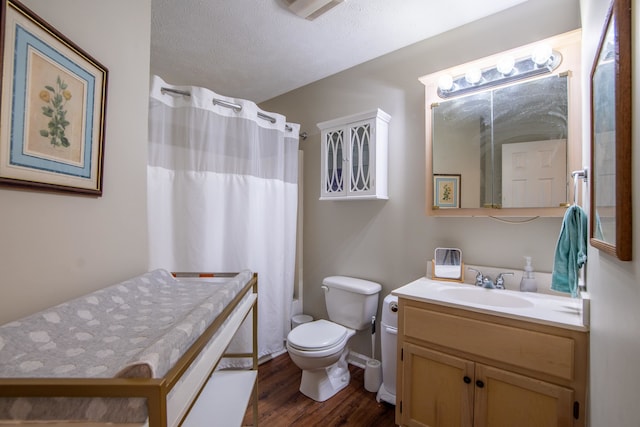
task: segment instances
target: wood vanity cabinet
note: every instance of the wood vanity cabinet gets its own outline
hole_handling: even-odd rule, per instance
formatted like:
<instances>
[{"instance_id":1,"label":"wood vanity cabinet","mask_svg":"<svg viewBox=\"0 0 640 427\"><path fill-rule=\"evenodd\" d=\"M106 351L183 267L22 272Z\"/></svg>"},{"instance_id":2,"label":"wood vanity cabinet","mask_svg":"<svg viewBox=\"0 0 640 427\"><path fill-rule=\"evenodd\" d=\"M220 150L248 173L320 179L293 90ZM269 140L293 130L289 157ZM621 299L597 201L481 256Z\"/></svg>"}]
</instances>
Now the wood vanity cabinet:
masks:
<instances>
[{"instance_id":1,"label":"wood vanity cabinet","mask_svg":"<svg viewBox=\"0 0 640 427\"><path fill-rule=\"evenodd\" d=\"M403 426L451 427L455 426L494 427L519 427L586 426L585 413L588 346L588 332L546 325L402 298L399 299L398 359L396 423Z\"/></svg>"}]
</instances>

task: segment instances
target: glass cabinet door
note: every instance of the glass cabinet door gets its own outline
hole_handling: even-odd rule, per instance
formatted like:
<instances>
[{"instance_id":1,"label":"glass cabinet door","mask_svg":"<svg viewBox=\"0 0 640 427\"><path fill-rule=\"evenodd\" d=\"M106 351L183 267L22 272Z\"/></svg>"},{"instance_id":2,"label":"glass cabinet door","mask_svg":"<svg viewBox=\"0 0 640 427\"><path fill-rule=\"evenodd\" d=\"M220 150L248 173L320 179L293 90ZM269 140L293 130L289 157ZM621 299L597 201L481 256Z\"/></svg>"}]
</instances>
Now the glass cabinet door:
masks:
<instances>
[{"instance_id":1,"label":"glass cabinet door","mask_svg":"<svg viewBox=\"0 0 640 427\"><path fill-rule=\"evenodd\" d=\"M324 142L326 145L326 149L325 166L326 164L324 191L328 194L344 193L343 168L343 160L344 130L340 129L326 133L326 139Z\"/></svg>"},{"instance_id":2,"label":"glass cabinet door","mask_svg":"<svg viewBox=\"0 0 640 427\"><path fill-rule=\"evenodd\" d=\"M365 192L370 191L372 187L370 165L374 164L370 158L371 123L364 123L352 127L350 136L351 142L351 166L350 192Z\"/></svg>"}]
</instances>

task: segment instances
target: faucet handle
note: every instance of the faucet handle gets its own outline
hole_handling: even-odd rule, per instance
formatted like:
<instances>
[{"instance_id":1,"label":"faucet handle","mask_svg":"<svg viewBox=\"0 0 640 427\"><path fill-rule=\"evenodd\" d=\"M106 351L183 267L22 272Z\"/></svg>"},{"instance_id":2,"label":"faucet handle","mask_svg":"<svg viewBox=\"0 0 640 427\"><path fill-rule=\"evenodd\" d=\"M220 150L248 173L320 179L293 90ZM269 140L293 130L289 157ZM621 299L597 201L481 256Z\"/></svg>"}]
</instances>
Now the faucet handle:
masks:
<instances>
[{"instance_id":1,"label":"faucet handle","mask_svg":"<svg viewBox=\"0 0 640 427\"><path fill-rule=\"evenodd\" d=\"M496 288L501 289L505 289L504 282L504 276L508 275L512 275L513 277L514 273L512 272L502 272L504 273L499 273L496 278L495 284Z\"/></svg>"},{"instance_id":2,"label":"faucet handle","mask_svg":"<svg viewBox=\"0 0 640 427\"><path fill-rule=\"evenodd\" d=\"M483 286L483 284L484 276L482 272L474 268L470 267L468 267L468 271L469 270L476 272L475 283L476 286Z\"/></svg>"}]
</instances>

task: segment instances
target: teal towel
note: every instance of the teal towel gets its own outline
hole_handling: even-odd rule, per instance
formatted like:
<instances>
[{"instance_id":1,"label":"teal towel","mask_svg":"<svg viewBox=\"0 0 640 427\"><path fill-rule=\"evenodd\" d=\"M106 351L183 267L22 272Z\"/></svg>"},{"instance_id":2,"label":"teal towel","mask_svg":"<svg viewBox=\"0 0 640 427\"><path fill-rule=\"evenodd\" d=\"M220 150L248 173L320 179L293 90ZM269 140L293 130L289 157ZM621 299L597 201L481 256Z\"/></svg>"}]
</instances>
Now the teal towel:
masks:
<instances>
[{"instance_id":1,"label":"teal towel","mask_svg":"<svg viewBox=\"0 0 640 427\"><path fill-rule=\"evenodd\" d=\"M559 292L570 293L572 297L578 297L578 274L580 269L587 260L587 217L585 212L577 205L570 206L565 214L556 248L552 278L551 289Z\"/></svg>"}]
</instances>

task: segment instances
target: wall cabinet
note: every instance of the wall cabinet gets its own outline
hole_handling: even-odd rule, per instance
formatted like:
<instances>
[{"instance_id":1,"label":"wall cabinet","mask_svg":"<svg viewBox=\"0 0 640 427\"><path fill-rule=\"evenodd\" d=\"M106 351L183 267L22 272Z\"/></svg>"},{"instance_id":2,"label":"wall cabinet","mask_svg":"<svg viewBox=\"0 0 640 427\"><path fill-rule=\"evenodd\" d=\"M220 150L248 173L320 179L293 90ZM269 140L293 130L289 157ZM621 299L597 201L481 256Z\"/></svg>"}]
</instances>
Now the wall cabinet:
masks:
<instances>
[{"instance_id":1,"label":"wall cabinet","mask_svg":"<svg viewBox=\"0 0 640 427\"><path fill-rule=\"evenodd\" d=\"M588 333L510 319L399 298L398 376L396 422L403 426L465 426L469 427L502 426L536 427L541 426L585 426L586 373Z\"/></svg>"},{"instance_id":2,"label":"wall cabinet","mask_svg":"<svg viewBox=\"0 0 640 427\"><path fill-rule=\"evenodd\" d=\"M320 200L388 199L387 163L388 149L388 124L391 117L381 109L371 111L324 122L317 125L321 131L321 185Z\"/></svg>"}]
</instances>

